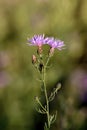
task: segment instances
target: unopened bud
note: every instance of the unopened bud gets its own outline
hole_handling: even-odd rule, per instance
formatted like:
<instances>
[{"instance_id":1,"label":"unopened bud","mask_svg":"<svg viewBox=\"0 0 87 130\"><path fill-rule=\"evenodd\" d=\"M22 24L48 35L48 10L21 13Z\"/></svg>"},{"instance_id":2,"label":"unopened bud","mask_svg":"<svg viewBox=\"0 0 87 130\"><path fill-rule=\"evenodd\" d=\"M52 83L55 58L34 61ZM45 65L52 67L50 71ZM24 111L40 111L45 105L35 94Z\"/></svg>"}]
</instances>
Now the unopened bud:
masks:
<instances>
[{"instance_id":1,"label":"unopened bud","mask_svg":"<svg viewBox=\"0 0 87 130\"><path fill-rule=\"evenodd\" d=\"M32 63L35 64L37 60L36 56L34 54L32 57Z\"/></svg>"},{"instance_id":2,"label":"unopened bud","mask_svg":"<svg viewBox=\"0 0 87 130\"><path fill-rule=\"evenodd\" d=\"M53 56L54 52L54 48L50 48L49 55L50 57Z\"/></svg>"},{"instance_id":3,"label":"unopened bud","mask_svg":"<svg viewBox=\"0 0 87 130\"><path fill-rule=\"evenodd\" d=\"M38 96L35 96L35 100L38 101Z\"/></svg>"},{"instance_id":4,"label":"unopened bud","mask_svg":"<svg viewBox=\"0 0 87 130\"><path fill-rule=\"evenodd\" d=\"M39 45L37 51L38 56L40 53L41 55L43 50L42 49L42 45Z\"/></svg>"}]
</instances>

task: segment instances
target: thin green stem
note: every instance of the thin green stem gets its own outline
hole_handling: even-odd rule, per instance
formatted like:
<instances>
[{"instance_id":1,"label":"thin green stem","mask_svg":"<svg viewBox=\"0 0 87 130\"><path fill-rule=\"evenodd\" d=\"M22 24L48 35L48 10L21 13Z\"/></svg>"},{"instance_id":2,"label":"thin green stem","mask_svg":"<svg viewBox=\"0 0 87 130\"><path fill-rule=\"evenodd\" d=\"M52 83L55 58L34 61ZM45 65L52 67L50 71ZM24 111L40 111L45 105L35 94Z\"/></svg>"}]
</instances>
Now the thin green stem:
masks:
<instances>
[{"instance_id":1,"label":"thin green stem","mask_svg":"<svg viewBox=\"0 0 87 130\"><path fill-rule=\"evenodd\" d=\"M49 55L48 57L45 65L45 69L46 68L50 59Z\"/></svg>"},{"instance_id":2,"label":"thin green stem","mask_svg":"<svg viewBox=\"0 0 87 130\"><path fill-rule=\"evenodd\" d=\"M48 57L47 61L43 69L42 76L43 83L44 87L44 92L46 100L46 105L47 109L46 107L47 111L47 124L49 130L50 128L50 117L49 108L49 104L47 92L46 83L45 78L46 68L48 64L50 57Z\"/></svg>"},{"instance_id":3,"label":"thin green stem","mask_svg":"<svg viewBox=\"0 0 87 130\"><path fill-rule=\"evenodd\" d=\"M50 119L49 110L49 104L47 92L45 80L45 69L44 67L43 73L43 77L44 89L45 96L46 100L47 110L47 116L48 128L50 128L50 124L49 117Z\"/></svg>"}]
</instances>

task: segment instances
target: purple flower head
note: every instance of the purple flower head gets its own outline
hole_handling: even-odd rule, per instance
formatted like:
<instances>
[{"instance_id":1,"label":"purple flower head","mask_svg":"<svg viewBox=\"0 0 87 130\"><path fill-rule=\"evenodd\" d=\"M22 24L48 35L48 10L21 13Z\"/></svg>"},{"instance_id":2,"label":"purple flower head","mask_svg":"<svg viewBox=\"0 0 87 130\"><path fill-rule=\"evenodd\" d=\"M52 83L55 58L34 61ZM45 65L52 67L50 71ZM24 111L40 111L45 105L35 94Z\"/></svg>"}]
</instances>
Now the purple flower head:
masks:
<instances>
[{"instance_id":1,"label":"purple flower head","mask_svg":"<svg viewBox=\"0 0 87 130\"><path fill-rule=\"evenodd\" d=\"M52 48L57 48L58 50L62 50L62 46L63 48L65 46L63 41L55 39L52 37L49 37L45 38L44 42L45 40L45 44L47 44Z\"/></svg>"},{"instance_id":2,"label":"purple flower head","mask_svg":"<svg viewBox=\"0 0 87 130\"><path fill-rule=\"evenodd\" d=\"M56 47L58 50L62 50L63 49L65 45L63 41L56 39L53 38L55 37L46 37L45 39L44 35L45 34L41 35L35 35L30 39L28 39L28 42L31 43L27 45L38 46L38 50L41 54L42 52L42 45L47 44L52 48L53 51Z\"/></svg>"},{"instance_id":3,"label":"purple flower head","mask_svg":"<svg viewBox=\"0 0 87 130\"><path fill-rule=\"evenodd\" d=\"M38 46L42 46L44 43L44 34L42 35L35 35L30 39L28 39L28 42L32 43L28 45Z\"/></svg>"}]
</instances>

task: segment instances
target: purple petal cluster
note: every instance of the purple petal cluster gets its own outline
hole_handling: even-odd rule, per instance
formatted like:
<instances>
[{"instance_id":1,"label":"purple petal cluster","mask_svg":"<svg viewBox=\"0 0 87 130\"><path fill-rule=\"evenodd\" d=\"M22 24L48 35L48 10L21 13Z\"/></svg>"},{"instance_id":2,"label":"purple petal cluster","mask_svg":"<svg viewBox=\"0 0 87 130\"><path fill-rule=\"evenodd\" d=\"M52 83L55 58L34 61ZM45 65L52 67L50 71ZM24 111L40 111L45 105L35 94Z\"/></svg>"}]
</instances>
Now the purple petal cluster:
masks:
<instances>
[{"instance_id":1,"label":"purple petal cluster","mask_svg":"<svg viewBox=\"0 0 87 130\"><path fill-rule=\"evenodd\" d=\"M27 40L29 41L27 42L32 43L28 45L41 46L44 44L44 34L42 35L35 35L30 39Z\"/></svg>"},{"instance_id":2,"label":"purple petal cluster","mask_svg":"<svg viewBox=\"0 0 87 130\"><path fill-rule=\"evenodd\" d=\"M50 47L55 49L56 47L58 50L62 50L62 49L65 45L63 41L56 39L55 39L52 37L46 37L45 39L44 34L42 35L33 35L35 36L30 39L28 39L28 42L32 43L28 45L41 46L44 44L48 44Z\"/></svg>"},{"instance_id":3,"label":"purple petal cluster","mask_svg":"<svg viewBox=\"0 0 87 130\"><path fill-rule=\"evenodd\" d=\"M57 48L58 50L62 50L62 49L65 45L63 41L56 39L55 39L52 37L49 37L45 38L45 43L47 44L52 48Z\"/></svg>"}]
</instances>

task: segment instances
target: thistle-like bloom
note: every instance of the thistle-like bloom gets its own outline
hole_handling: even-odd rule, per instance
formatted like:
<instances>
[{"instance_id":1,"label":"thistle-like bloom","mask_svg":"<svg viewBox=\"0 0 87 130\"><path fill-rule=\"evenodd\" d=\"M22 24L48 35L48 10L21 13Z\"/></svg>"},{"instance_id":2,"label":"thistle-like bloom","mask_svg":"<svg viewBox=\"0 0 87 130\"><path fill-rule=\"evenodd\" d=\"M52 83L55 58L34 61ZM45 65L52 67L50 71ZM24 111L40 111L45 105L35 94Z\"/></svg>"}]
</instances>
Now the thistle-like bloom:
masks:
<instances>
[{"instance_id":1,"label":"thistle-like bloom","mask_svg":"<svg viewBox=\"0 0 87 130\"><path fill-rule=\"evenodd\" d=\"M56 39L55 39L52 37L46 37L48 38L44 38L46 39L44 40L46 44L48 44L51 48L55 49L56 47L58 50L62 50L65 45L63 41Z\"/></svg>"},{"instance_id":2,"label":"thistle-like bloom","mask_svg":"<svg viewBox=\"0 0 87 130\"><path fill-rule=\"evenodd\" d=\"M52 56L56 47L58 50L62 50L64 46L65 46L63 41L55 39L52 37L46 37L48 38L44 38L46 39L44 40L46 45L47 43L50 47L49 54L49 56Z\"/></svg>"},{"instance_id":3,"label":"thistle-like bloom","mask_svg":"<svg viewBox=\"0 0 87 130\"><path fill-rule=\"evenodd\" d=\"M47 44L52 48L57 48L59 50L63 50L61 49L65 46L63 41L56 39L55 39L52 37L50 37L44 38L44 34L42 35L34 35L31 39L27 39L29 40L27 41L31 43L29 45L37 46L41 47L43 44Z\"/></svg>"},{"instance_id":4,"label":"thistle-like bloom","mask_svg":"<svg viewBox=\"0 0 87 130\"><path fill-rule=\"evenodd\" d=\"M54 54L53 53L56 48L59 50L62 50L63 49L65 45L63 41L56 39L55 39L52 37L46 37L45 39L44 35L45 34L41 35L33 35L35 36L30 39L28 39L28 41L30 44L28 45L38 46L37 52L38 54L42 54L43 48L42 50L42 45L47 44L50 46L50 54Z\"/></svg>"},{"instance_id":5,"label":"thistle-like bloom","mask_svg":"<svg viewBox=\"0 0 87 130\"><path fill-rule=\"evenodd\" d=\"M30 39L28 39L28 42L31 43L27 45L37 46L38 47L37 52L38 54L42 54L43 48L42 50L42 45L45 44L44 39L44 34L42 35L35 35Z\"/></svg>"},{"instance_id":6,"label":"thistle-like bloom","mask_svg":"<svg viewBox=\"0 0 87 130\"><path fill-rule=\"evenodd\" d=\"M29 41L27 42L32 43L28 45L39 46L43 46L41 45L45 44L44 39L44 34L42 35L35 35L30 39L27 40Z\"/></svg>"}]
</instances>

